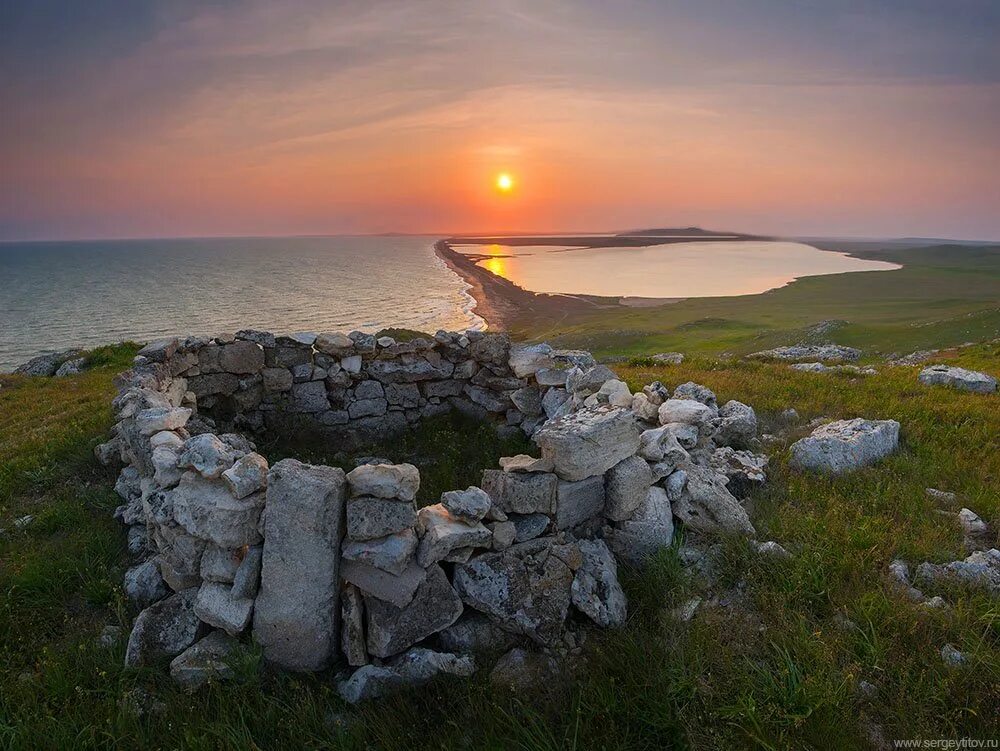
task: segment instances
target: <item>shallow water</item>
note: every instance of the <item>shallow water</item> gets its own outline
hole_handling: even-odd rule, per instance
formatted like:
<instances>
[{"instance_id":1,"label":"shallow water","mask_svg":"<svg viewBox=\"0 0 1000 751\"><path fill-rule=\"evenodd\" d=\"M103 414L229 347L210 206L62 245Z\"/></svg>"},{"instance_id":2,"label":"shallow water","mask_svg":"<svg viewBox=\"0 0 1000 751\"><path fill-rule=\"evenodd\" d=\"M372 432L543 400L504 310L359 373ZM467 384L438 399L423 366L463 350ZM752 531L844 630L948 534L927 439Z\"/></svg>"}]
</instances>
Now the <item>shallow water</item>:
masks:
<instances>
[{"instance_id":1,"label":"shallow water","mask_svg":"<svg viewBox=\"0 0 1000 751\"><path fill-rule=\"evenodd\" d=\"M471 312L472 302L465 283L434 254L432 237L310 237L306 238L244 238L0 244L0 371L7 370L37 354L74 347L86 348L126 339L144 341L164 335L215 334L251 327L289 334L296 331L375 331L388 326L403 326L432 332L438 329L459 330L482 327L483 321Z\"/></svg>"},{"instance_id":2,"label":"shallow water","mask_svg":"<svg viewBox=\"0 0 1000 751\"><path fill-rule=\"evenodd\" d=\"M801 243L773 241L728 241L724 242L686 242L645 247L575 248L559 246L455 245L459 252L494 256L479 262L488 270L534 292L653 298L707 297L756 294L785 285L798 277L849 272L899 269L896 264L853 258L845 254L821 250Z\"/></svg>"}]
</instances>

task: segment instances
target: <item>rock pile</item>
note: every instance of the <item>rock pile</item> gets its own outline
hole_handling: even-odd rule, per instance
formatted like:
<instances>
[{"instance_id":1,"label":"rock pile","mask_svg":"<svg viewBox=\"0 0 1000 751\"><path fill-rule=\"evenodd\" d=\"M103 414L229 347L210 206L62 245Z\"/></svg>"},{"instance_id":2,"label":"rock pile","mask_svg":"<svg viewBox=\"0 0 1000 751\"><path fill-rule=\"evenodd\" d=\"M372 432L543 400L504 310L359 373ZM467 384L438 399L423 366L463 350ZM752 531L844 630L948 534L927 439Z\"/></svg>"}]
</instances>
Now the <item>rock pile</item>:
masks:
<instances>
[{"instance_id":1,"label":"rock pile","mask_svg":"<svg viewBox=\"0 0 1000 751\"><path fill-rule=\"evenodd\" d=\"M618 559L637 564L672 541L675 524L684 524L694 535L755 534L740 497L765 479L767 457L752 451L758 444L756 415L750 406L732 400L720 407L712 391L690 381L671 390L657 381L636 393L587 353L536 345L512 346L503 334L446 334L403 344L358 334L280 337L243 331L234 338L159 341L145 347L131 370L119 377L115 436L96 450L101 461L124 463L116 488L124 501L115 514L129 527L129 548L138 562L126 575L126 590L141 610L129 638L126 663L135 666L170 658L173 677L189 689L229 675L228 660L250 632L269 663L288 670L317 671L342 658L354 671L338 688L352 702L445 674L470 675L481 652L510 650L497 672L499 682L517 685L519 672L545 668L556 655L578 652L585 621L612 628L624 624L628 604L618 580ZM435 504L416 508L421 475L415 466L374 459L349 471L284 459L272 467L240 433L210 432L213 423L264 430L280 412L309 415L323 425L329 412L346 412L345 431L382 432L373 421L396 413L403 426L436 409L469 409L472 404L533 436L541 456L504 457L498 469L485 469L480 485L443 493Z\"/></svg>"},{"instance_id":2,"label":"rock pile","mask_svg":"<svg viewBox=\"0 0 1000 751\"><path fill-rule=\"evenodd\" d=\"M783 346L768 350L753 353L748 357L761 359L786 361L790 362L803 361L837 362L858 360L862 354L859 349L833 344L799 344L801 345Z\"/></svg>"}]
</instances>

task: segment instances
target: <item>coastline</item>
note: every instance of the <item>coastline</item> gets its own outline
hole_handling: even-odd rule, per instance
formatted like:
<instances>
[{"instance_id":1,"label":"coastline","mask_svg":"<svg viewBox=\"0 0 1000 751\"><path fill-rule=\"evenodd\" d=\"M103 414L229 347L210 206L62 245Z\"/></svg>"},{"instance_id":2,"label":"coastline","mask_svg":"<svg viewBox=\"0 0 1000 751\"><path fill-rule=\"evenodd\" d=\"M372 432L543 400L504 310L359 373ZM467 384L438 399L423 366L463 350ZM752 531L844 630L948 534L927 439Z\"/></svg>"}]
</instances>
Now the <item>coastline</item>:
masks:
<instances>
[{"instance_id":1,"label":"coastline","mask_svg":"<svg viewBox=\"0 0 1000 751\"><path fill-rule=\"evenodd\" d=\"M508 330L518 318L527 314L557 319L569 314L609 307L619 307L616 299L592 298L531 292L489 271L478 264L475 256L469 256L453 250L447 238L434 242L434 251L447 266L471 287L466 291L476 302L473 313L484 320L488 328L494 330Z\"/></svg>"}]
</instances>

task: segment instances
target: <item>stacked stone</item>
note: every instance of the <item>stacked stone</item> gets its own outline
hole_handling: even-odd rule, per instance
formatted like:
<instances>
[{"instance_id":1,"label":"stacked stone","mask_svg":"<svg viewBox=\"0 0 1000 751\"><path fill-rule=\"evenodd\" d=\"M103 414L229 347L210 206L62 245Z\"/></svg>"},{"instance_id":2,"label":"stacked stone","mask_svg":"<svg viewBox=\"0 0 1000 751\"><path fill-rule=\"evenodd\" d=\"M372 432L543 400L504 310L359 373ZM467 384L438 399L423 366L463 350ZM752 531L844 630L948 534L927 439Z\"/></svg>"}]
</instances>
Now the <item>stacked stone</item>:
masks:
<instances>
[{"instance_id":1,"label":"stacked stone","mask_svg":"<svg viewBox=\"0 0 1000 751\"><path fill-rule=\"evenodd\" d=\"M618 581L616 557L636 563L672 541L675 519L698 534L755 533L738 496L763 479L768 457L745 450L756 445L756 417L751 407L734 401L718 407L714 393L691 382L672 390L656 382L635 393L587 353L534 345L511 347L504 335L446 334L400 346L388 337L326 335L281 337L246 331L233 338L155 342L142 350L133 369L120 377L115 436L96 451L102 461L124 463L116 488L125 501L116 513L129 527L129 549L140 560L126 576L126 592L144 609L135 621L125 661L132 666L170 656L173 677L190 687L229 675L226 658L250 627L268 662L289 670L320 670L342 653L354 672L338 689L353 702L446 673L469 675L475 668L474 654L511 648L495 669L506 683L517 670L550 666L554 655L577 651L583 635L574 625L584 617L606 628L623 624L628 606ZM350 472L286 459L270 467L240 433L214 434L204 411L225 424L268 427L266 404L283 409L315 399L320 416L330 412L330 373L344 389L348 426L367 432L375 419L409 410L389 410L406 390L414 409L478 407L533 435L542 457L515 456L484 472L481 486L445 492L436 504L416 509L420 472L411 464L363 464ZM449 378L407 380L430 369Z\"/></svg>"},{"instance_id":2,"label":"stacked stone","mask_svg":"<svg viewBox=\"0 0 1000 751\"><path fill-rule=\"evenodd\" d=\"M594 365L589 353L554 350L546 344L512 349L505 334L470 331L465 333L439 331L433 338L418 337L404 342L360 332L280 335L246 329L232 336L165 339L152 343L139 354L143 361L162 361L171 376L185 379L184 405L197 410L205 429L263 431L305 420L346 445L381 439L396 434L425 417L455 409L478 418L493 416L530 434L566 400L566 375L575 364Z\"/></svg>"}]
</instances>

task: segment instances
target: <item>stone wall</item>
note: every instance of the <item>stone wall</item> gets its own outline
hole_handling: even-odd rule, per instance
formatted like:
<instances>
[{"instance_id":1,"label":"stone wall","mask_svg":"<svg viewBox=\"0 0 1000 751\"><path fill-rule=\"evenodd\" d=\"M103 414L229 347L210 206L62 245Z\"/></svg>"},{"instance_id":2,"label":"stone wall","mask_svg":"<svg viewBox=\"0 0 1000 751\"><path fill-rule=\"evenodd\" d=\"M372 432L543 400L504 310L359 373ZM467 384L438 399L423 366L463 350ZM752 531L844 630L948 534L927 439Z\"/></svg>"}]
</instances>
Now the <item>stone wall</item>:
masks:
<instances>
[{"instance_id":1,"label":"stone wall","mask_svg":"<svg viewBox=\"0 0 1000 751\"><path fill-rule=\"evenodd\" d=\"M173 677L190 688L227 675L226 657L252 637L271 665L290 670L318 670L345 662L354 672L338 686L343 697L355 702L444 673L469 675L485 653L508 651L493 670L505 682L531 668L554 669L555 657L578 654L587 622L610 628L624 624L627 603L617 577L619 559L635 565L673 540L675 521L692 535L755 534L739 496L763 480L767 457L746 451L757 443L754 410L734 400L718 408L714 393L693 382L670 390L657 381L636 393L587 353L559 351L543 344L512 346L504 334L447 333L403 343L362 334L279 337L245 330L233 338L164 340L147 345L119 381L115 435L96 452L103 462L124 464L116 488L125 503L115 513L128 527L129 548L138 562L126 575L126 593L141 607L126 649L128 666L170 658ZM400 430L422 418L448 408L503 418L504 427L532 434L541 456L504 457L499 469L485 468L480 486L448 491L434 505L416 508L420 471L408 464L367 463L348 471L286 459L270 465L239 430L262 432L302 417L330 431L331 439L354 443Z\"/></svg>"},{"instance_id":2,"label":"stone wall","mask_svg":"<svg viewBox=\"0 0 1000 751\"><path fill-rule=\"evenodd\" d=\"M425 417L455 409L478 418L492 417L531 434L545 418L542 399L547 388L564 386L567 372L574 366L591 367L595 363L589 354L576 351L553 351L541 376L511 367L509 338L505 334L477 332L455 333L440 331L432 338L419 337L399 342L388 336L377 337L362 332L276 336L267 332L244 330L233 336L158 340L141 350L142 361L162 363L174 379L186 388L180 405L196 410L207 428L256 432L310 425L346 446L380 440L406 429ZM558 397L549 396L550 410Z\"/></svg>"}]
</instances>

